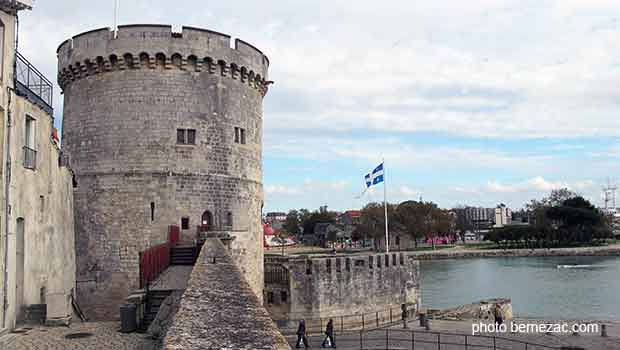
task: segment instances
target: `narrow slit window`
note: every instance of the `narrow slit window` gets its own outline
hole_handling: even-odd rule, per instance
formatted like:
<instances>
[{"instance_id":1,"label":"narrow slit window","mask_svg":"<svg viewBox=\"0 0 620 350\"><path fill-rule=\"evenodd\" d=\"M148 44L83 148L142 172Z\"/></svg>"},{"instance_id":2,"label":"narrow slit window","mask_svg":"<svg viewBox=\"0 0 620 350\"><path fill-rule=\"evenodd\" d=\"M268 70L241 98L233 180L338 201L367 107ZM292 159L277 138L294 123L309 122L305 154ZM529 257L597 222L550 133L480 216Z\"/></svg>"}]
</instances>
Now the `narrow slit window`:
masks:
<instances>
[{"instance_id":1,"label":"narrow slit window","mask_svg":"<svg viewBox=\"0 0 620 350\"><path fill-rule=\"evenodd\" d=\"M240 141L240 128L236 127L234 129L235 134L234 135L234 141L235 143L239 143Z\"/></svg>"},{"instance_id":2,"label":"narrow slit window","mask_svg":"<svg viewBox=\"0 0 620 350\"><path fill-rule=\"evenodd\" d=\"M228 211L226 220L227 226L232 227L233 225L233 216L232 212L229 212Z\"/></svg>"},{"instance_id":3,"label":"narrow slit window","mask_svg":"<svg viewBox=\"0 0 620 350\"><path fill-rule=\"evenodd\" d=\"M240 129L240 143L242 144L246 144L246 138L245 129Z\"/></svg>"},{"instance_id":4,"label":"narrow slit window","mask_svg":"<svg viewBox=\"0 0 620 350\"><path fill-rule=\"evenodd\" d=\"M374 258L373 256L369 256L369 268L372 269L374 268Z\"/></svg>"},{"instance_id":5,"label":"narrow slit window","mask_svg":"<svg viewBox=\"0 0 620 350\"><path fill-rule=\"evenodd\" d=\"M150 203L151 215L151 221L155 221L155 203L153 202Z\"/></svg>"}]
</instances>

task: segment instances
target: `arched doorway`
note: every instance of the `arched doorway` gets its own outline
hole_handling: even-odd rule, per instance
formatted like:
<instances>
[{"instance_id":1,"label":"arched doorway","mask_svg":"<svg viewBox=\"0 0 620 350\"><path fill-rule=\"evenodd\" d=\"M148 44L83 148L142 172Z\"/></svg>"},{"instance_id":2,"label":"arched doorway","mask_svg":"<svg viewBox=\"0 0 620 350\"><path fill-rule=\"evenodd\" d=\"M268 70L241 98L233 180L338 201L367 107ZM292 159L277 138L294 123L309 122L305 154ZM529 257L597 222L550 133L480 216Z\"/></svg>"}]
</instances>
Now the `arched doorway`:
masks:
<instances>
[{"instance_id":1,"label":"arched doorway","mask_svg":"<svg viewBox=\"0 0 620 350\"><path fill-rule=\"evenodd\" d=\"M203 213L201 221L201 230L202 232L212 230L213 228L213 216L211 212L207 210Z\"/></svg>"}]
</instances>

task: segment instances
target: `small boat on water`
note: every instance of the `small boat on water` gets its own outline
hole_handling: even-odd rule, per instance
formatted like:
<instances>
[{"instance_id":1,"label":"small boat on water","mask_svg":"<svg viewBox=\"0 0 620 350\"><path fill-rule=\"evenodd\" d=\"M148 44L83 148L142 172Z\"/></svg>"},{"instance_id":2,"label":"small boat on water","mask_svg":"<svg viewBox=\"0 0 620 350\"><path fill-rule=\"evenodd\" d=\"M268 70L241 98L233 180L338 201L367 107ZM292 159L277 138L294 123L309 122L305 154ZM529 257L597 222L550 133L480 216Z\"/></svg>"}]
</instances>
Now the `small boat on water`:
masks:
<instances>
[{"instance_id":1,"label":"small boat on water","mask_svg":"<svg viewBox=\"0 0 620 350\"><path fill-rule=\"evenodd\" d=\"M596 266L592 265L583 265L573 264L571 265L557 265L557 268L560 269L564 268L571 269L578 268L576 269L583 268L592 268Z\"/></svg>"}]
</instances>

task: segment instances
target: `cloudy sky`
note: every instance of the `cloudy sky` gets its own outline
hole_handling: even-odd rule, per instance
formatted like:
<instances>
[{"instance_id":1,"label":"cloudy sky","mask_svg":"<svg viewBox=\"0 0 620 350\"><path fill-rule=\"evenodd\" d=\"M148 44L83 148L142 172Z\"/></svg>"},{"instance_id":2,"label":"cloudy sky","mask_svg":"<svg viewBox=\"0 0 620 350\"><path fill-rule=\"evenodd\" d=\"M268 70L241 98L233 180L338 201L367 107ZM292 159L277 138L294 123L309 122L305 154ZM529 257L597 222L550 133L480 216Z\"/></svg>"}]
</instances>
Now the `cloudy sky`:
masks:
<instances>
[{"instance_id":1,"label":"cloudy sky","mask_svg":"<svg viewBox=\"0 0 620 350\"><path fill-rule=\"evenodd\" d=\"M267 211L326 205L334 209L355 208L383 197L381 188L356 200L363 187L363 175L385 159L388 179L388 195L391 202L422 197L448 207L460 204L493 206L503 201L514 208L559 186L570 187L601 205L601 187L609 180L620 181L620 5L617 0L426 0L406 1L328 0L199 1L121 0L119 23L157 23L198 26L230 34L260 47L271 58L270 79L276 82L264 101L264 179ZM113 1L37 0L35 10L21 14L20 51L51 78L56 78L56 48L63 40L82 31L113 25ZM62 119L62 98L57 87L55 98L56 124Z\"/></svg>"}]
</instances>

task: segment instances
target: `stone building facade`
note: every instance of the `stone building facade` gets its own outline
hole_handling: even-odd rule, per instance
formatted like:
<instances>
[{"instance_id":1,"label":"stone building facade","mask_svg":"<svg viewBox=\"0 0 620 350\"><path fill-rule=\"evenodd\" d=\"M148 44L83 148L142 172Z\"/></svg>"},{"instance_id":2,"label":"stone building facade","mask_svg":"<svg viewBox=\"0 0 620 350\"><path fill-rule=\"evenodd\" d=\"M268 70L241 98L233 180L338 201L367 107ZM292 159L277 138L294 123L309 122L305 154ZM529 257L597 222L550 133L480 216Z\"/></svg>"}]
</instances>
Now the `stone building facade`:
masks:
<instances>
[{"instance_id":1,"label":"stone building facade","mask_svg":"<svg viewBox=\"0 0 620 350\"><path fill-rule=\"evenodd\" d=\"M417 311L420 304L420 289L419 264L414 255L409 253L392 253L388 254L361 254L338 256L265 256L265 279L264 304L275 320L315 319L332 317L340 319L341 316L358 315L381 312L391 309L400 317L398 311L404 303L410 311Z\"/></svg>"},{"instance_id":2,"label":"stone building facade","mask_svg":"<svg viewBox=\"0 0 620 350\"><path fill-rule=\"evenodd\" d=\"M181 32L173 32L170 25L127 25L114 31L104 28L80 34L62 43L58 49L59 83L64 93L63 143L76 175L75 205L78 297L88 316L105 319L117 316L118 306L130 290L139 287L139 253L152 246L166 242L168 225L178 225L182 230L182 240L190 240L196 236L197 225L213 234L227 234L233 237L232 254L255 293L262 295L263 281L261 212L263 201L262 176L262 101L267 91L268 59L261 51L238 39L231 48L231 36L203 29L183 27Z\"/></svg>"},{"instance_id":3,"label":"stone building facade","mask_svg":"<svg viewBox=\"0 0 620 350\"><path fill-rule=\"evenodd\" d=\"M52 83L43 76L23 57L17 53L15 45L17 11L30 9L31 2L17 1L0 1L0 156L1 160L0 209L0 291L0 332L15 328L16 324L27 318L33 321L45 321L55 324L69 322L72 314L71 297L75 284L74 229L72 199L72 171L61 162L60 146L56 131L53 126L52 95Z\"/></svg>"}]
</instances>

